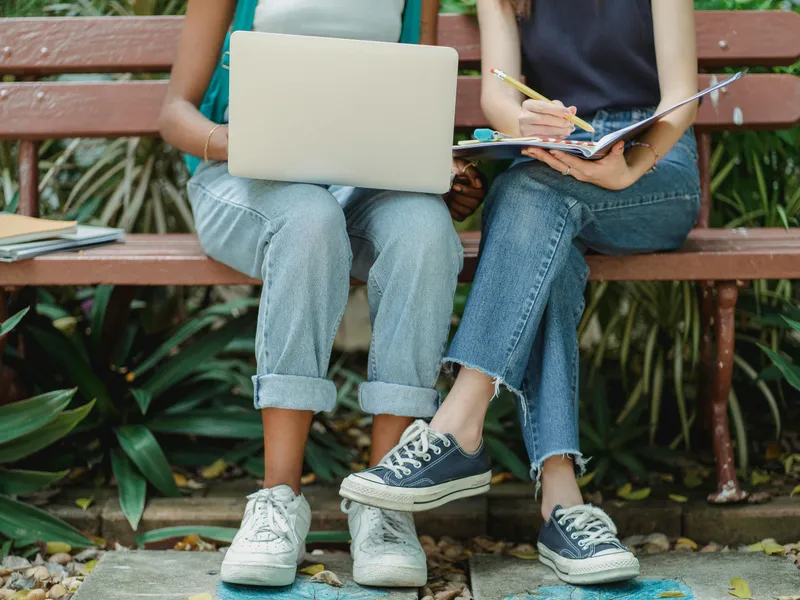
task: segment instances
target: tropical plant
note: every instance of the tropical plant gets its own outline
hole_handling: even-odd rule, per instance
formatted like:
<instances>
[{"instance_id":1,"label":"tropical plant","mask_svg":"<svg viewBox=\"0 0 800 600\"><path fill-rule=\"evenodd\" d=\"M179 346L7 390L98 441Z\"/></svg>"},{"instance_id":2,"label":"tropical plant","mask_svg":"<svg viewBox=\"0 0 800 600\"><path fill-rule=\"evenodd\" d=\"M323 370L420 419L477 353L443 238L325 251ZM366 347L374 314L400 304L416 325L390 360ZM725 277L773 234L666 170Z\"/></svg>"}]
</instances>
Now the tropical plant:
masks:
<instances>
[{"instance_id":1,"label":"tropical plant","mask_svg":"<svg viewBox=\"0 0 800 600\"><path fill-rule=\"evenodd\" d=\"M20 548L40 541L61 541L77 546L91 546L91 541L69 525L45 512L16 498L34 493L58 482L68 474L68 469L57 472L46 472L24 468L28 459L47 449L65 436L87 417L94 404L93 400L71 410L67 410L77 390L66 389L49 392L22 401L0 406L0 539L7 538ZM26 314L29 309L24 309L0 325L0 337L7 335Z\"/></svg>"}]
</instances>

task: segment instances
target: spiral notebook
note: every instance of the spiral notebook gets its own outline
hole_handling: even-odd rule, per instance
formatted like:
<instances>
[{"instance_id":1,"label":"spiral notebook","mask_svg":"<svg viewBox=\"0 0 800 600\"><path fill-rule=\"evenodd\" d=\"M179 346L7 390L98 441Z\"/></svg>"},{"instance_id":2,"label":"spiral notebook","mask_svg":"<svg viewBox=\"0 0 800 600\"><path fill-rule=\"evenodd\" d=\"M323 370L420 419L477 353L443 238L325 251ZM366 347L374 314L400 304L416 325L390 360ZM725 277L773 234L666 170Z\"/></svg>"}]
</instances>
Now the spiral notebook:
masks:
<instances>
[{"instance_id":1,"label":"spiral notebook","mask_svg":"<svg viewBox=\"0 0 800 600\"><path fill-rule=\"evenodd\" d=\"M740 79L744 72L739 72L729 78L698 93L648 118L617 131L610 133L595 142L576 141L537 137L516 138L503 135L497 132L491 132L490 139L484 139L488 136L480 135L481 139L466 140L453 147L453 155L458 158L481 159L506 159L519 157L525 147L534 147L559 150L591 160L603 158L618 141L626 142L635 138L661 118L676 109L728 85ZM483 132L487 130L477 130Z\"/></svg>"}]
</instances>

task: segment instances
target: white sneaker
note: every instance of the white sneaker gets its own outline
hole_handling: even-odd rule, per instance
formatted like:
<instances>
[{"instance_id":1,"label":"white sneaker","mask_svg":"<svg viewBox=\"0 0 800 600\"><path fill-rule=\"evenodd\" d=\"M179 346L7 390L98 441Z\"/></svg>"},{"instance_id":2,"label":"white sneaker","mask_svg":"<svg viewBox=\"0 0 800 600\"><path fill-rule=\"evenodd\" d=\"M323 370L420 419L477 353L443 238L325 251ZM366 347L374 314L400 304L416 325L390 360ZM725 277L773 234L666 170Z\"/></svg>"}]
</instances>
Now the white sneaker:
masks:
<instances>
[{"instance_id":1,"label":"white sneaker","mask_svg":"<svg viewBox=\"0 0 800 600\"><path fill-rule=\"evenodd\" d=\"M383 587L422 587L427 581L427 567L426 556L418 540L413 518L411 513L379 509L354 502L347 506L349 501L345 500L342 504L342 509L348 516L348 523L352 541L351 548L354 581L360 585Z\"/></svg>"},{"instance_id":2,"label":"white sneaker","mask_svg":"<svg viewBox=\"0 0 800 600\"><path fill-rule=\"evenodd\" d=\"M296 575L297 565L303 561L305 550L305 539L310 528L311 516L310 506L302 494L297 496L288 485L280 485L273 488L263 489L249 496L241 526L223 560L221 571L221 580L227 583L266 586L286 586L293 583Z\"/></svg>"}]
</instances>

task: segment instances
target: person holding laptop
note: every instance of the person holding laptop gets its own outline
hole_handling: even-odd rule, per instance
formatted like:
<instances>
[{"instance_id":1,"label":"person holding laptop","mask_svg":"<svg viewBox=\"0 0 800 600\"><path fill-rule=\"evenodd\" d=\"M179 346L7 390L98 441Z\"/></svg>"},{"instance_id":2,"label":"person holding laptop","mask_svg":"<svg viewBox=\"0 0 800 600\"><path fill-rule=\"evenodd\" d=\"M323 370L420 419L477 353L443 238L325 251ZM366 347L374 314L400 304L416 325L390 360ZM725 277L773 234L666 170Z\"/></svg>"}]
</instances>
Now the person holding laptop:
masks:
<instances>
[{"instance_id":1,"label":"person holding laptop","mask_svg":"<svg viewBox=\"0 0 800 600\"><path fill-rule=\"evenodd\" d=\"M282 587L293 583L311 521L310 507L299 489L305 445L314 412L333 410L336 402L336 386L326 378L334 337L347 302L351 274L367 283L374 338L369 353L369 381L359 389L362 408L373 415L371 463L376 465L396 443L413 418L432 417L440 401L435 385L449 331L453 298L463 252L450 215L464 219L482 200L485 187L475 169L458 163L454 189L445 196L360 189L238 178L228 173L227 105L228 91L220 65L230 28L275 33L413 43L419 36L420 0L190 0L178 51L160 121L163 138L192 157L187 161L194 174L187 185L199 239L208 255L263 282L256 343L258 374L254 379L255 403L262 415L265 447L264 488L249 496L241 527L224 559L221 574L224 582ZM412 515L353 504L345 506L353 540L354 574L357 583L380 586L422 586L427 580L426 559L417 539Z\"/></svg>"},{"instance_id":2,"label":"person holding laptop","mask_svg":"<svg viewBox=\"0 0 800 600\"><path fill-rule=\"evenodd\" d=\"M541 561L569 583L588 584L626 580L639 574L638 560L618 541L613 521L598 507L584 504L576 478L588 461L580 453L578 422L578 343L576 332L584 307L584 290L589 271L583 255L587 250L609 254L631 254L679 248L697 219L700 195L696 145L691 128L698 107L695 101L667 115L626 148L619 142L607 157L591 162L557 151L528 149L529 160L516 164L496 180L486 200L479 264L463 318L445 361L459 370L456 382L429 426L419 421L382 465L346 478L341 494L378 506L403 504L419 510L488 488L481 440L487 406L502 386L515 394L533 478L542 489L542 525L538 546ZM510 135L566 138L574 132L567 116L576 114L591 123L597 138L653 115L654 106L669 107L697 93L694 7L691 0L595 0L577 3L560 0L478 0L483 72L482 108L494 128ZM527 99L490 72L497 67L518 80L524 72L527 85L546 97L562 99L564 105ZM570 139L591 140L588 134L580 132Z\"/></svg>"}]
</instances>

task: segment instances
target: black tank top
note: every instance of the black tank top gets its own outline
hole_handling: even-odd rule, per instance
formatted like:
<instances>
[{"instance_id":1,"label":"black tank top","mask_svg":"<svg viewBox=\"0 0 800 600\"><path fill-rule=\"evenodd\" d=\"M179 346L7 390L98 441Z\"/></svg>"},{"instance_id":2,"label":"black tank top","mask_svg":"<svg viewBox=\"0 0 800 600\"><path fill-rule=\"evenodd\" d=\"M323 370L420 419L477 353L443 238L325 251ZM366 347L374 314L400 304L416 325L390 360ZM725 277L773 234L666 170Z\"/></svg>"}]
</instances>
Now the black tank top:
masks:
<instances>
[{"instance_id":1,"label":"black tank top","mask_svg":"<svg viewBox=\"0 0 800 600\"><path fill-rule=\"evenodd\" d=\"M654 43L652 15L650 0L534 0L531 16L520 21L523 69L529 86L551 99L558 99L568 106L577 106L579 115L588 116L602 109L624 109L656 106L660 99Z\"/></svg>"}]
</instances>

